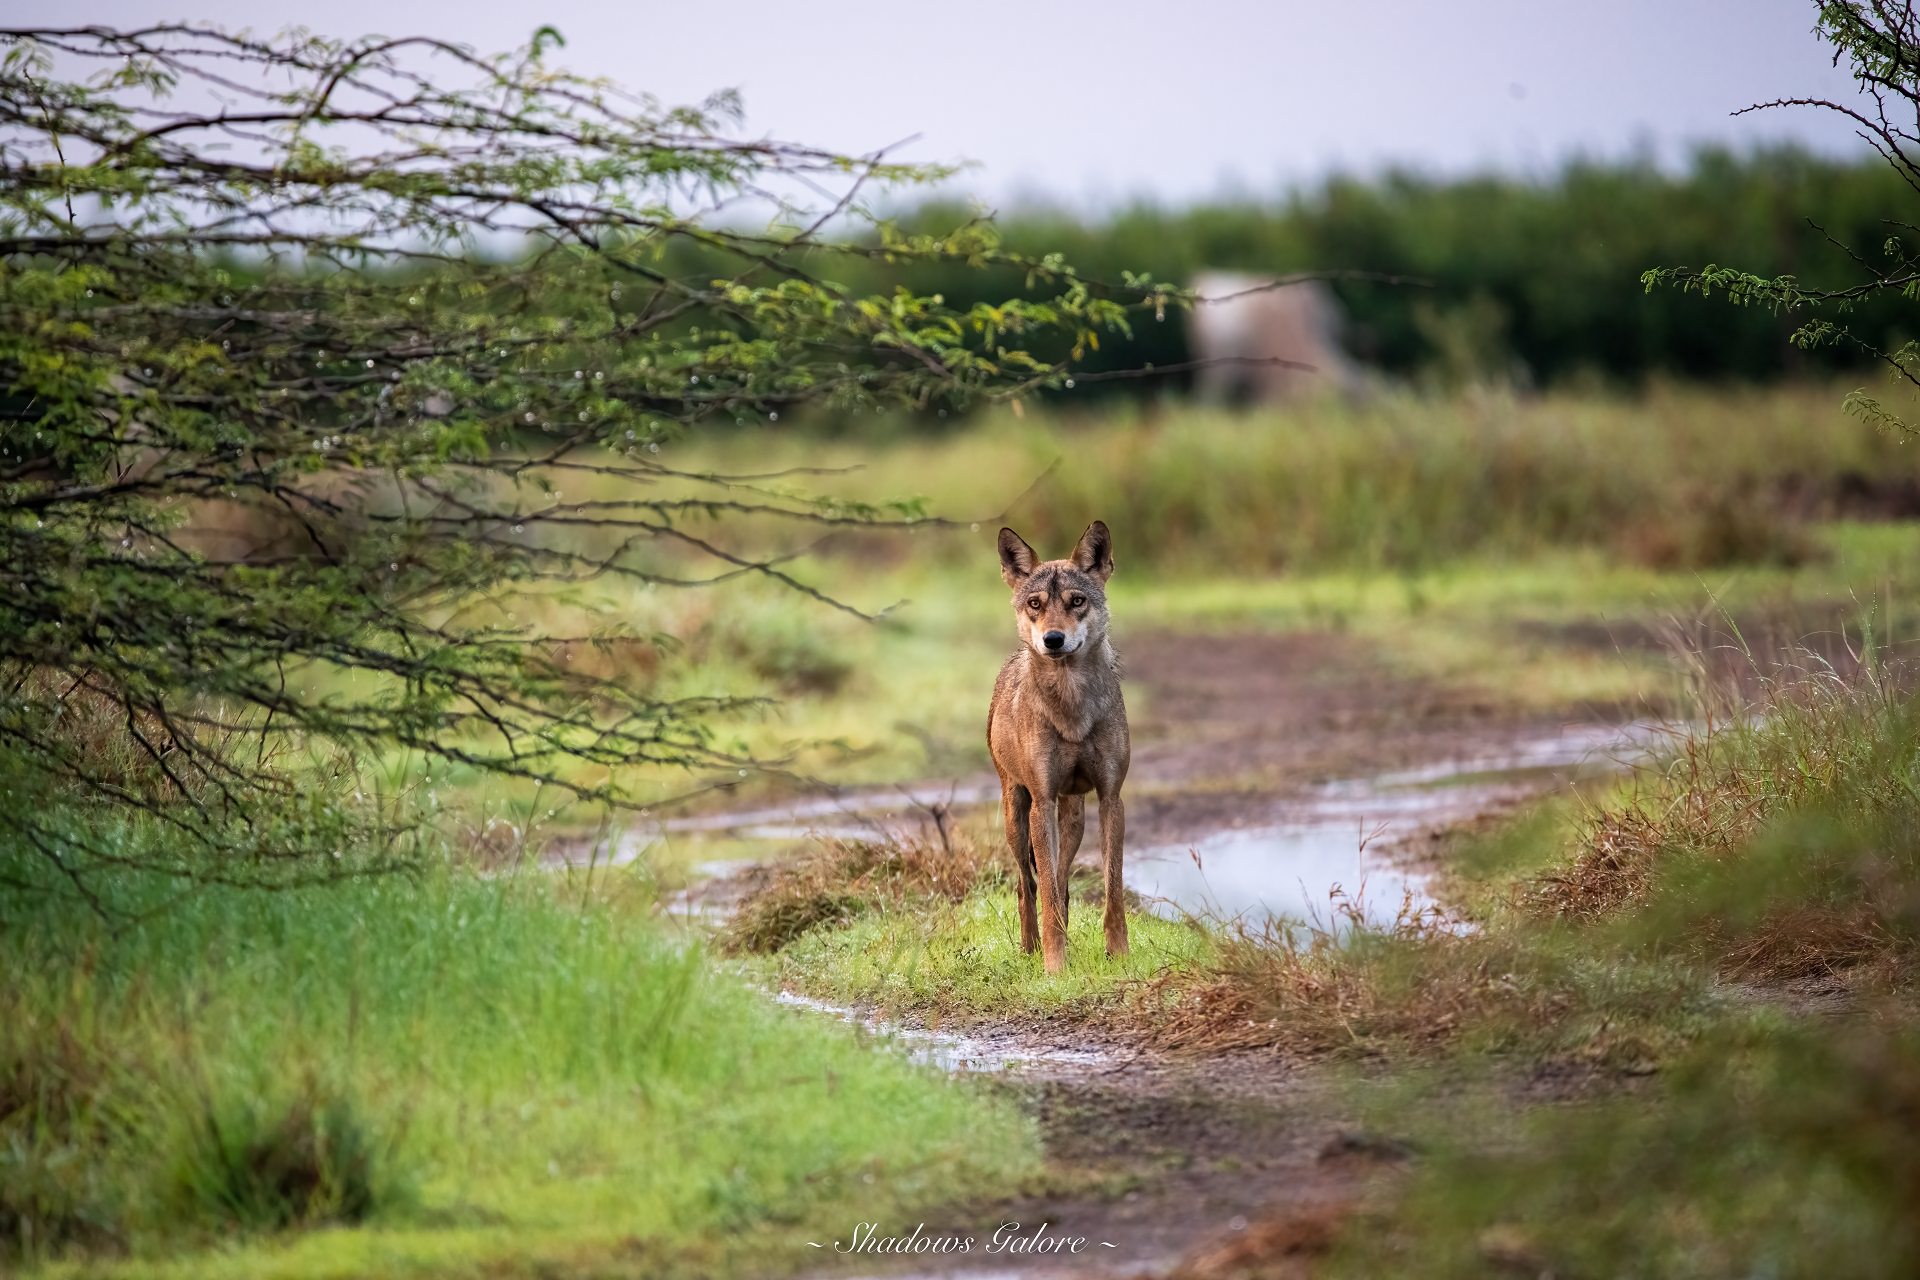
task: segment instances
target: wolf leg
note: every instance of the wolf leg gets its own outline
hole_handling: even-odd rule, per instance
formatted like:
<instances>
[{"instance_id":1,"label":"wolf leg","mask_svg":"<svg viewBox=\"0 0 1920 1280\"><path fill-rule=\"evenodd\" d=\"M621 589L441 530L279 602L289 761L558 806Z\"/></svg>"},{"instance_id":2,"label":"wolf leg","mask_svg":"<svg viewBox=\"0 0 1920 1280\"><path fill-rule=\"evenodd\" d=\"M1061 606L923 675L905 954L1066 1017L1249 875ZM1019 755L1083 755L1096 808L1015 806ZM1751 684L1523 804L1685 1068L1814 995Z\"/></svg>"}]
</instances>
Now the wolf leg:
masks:
<instances>
[{"instance_id":1,"label":"wolf leg","mask_svg":"<svg viewBox=\"0 0 1920 1280\"><path fill-rule=\"evenodd\" d=\"M1059 805L1057 795L1043 797L1036 794L1033 798L1029 827L1037 884L1041 944L1046 972L1056 973L1064 970L1066 955L1065 919L1055 873L1060 847Z\"/></svg>"},{"instance_id":2,"label":"wolf leg","mask_svg":"<svg viewBox=\"0 0 1920 1280\"><path fill-rule=\"evenodd\" d=\"M1055 868L1057 885L1056 892L1061 905L1063 923L1070 918L1070 875L1075 858L1083 840L1085 828L1085 796L1080 794L1062 795L1058 803L1060 831L1060 855Z\"/></svg>"},{"instance_id":3,"label":"wolf leg","mask_svg":"<svg viewBox=\"0 0 1920 1280\"><path fill-rule=\"evenodd\" d=\"M1015 865L1018 907L1022 950L1031 954L1040 944L1035 908L1036 884L1034 859L1029 822L1030 795L1024 787L1003 783L1003 809L1006 839Z\"/></svg>"},{"instance_id":4,"label":"wolf leg","mask_svg":"<svg viewBox=\"0 0 1920 1280\"><path fill-rule=\"evenodd\" d=\"M1117 787L1100 797L1099 806L1104 882L1103 922L1108 956L1125 955L1129 948L1124 896L1123 867L1124 809Z\"/></svg>"}]
</instances>

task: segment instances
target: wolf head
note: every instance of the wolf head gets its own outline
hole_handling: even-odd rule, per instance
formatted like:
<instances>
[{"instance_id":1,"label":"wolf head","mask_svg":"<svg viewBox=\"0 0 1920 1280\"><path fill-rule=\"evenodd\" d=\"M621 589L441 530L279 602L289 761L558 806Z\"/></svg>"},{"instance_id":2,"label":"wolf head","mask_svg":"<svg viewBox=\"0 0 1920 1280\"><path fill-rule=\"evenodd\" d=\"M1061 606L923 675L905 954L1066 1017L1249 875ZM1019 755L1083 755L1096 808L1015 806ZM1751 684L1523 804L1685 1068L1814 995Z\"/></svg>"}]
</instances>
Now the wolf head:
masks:
<instances>
[{"instance_id":1,"label":"wolf head","mask_svg":"<svg viewBox=\"0 0 1920 1280\"><path fill-rule=\"evenodd\" d=\"M1098 648L1108 631L1108 612L1104 587L1114 568L1108 526L1096 520L1088 527L1068 559L1040 562L1032 548L1009 527L999 530L999 554L1003 578L1012 590L1012 601L1022 642L1041 658L1063 662Z\"/></svg>"}]
</instances>

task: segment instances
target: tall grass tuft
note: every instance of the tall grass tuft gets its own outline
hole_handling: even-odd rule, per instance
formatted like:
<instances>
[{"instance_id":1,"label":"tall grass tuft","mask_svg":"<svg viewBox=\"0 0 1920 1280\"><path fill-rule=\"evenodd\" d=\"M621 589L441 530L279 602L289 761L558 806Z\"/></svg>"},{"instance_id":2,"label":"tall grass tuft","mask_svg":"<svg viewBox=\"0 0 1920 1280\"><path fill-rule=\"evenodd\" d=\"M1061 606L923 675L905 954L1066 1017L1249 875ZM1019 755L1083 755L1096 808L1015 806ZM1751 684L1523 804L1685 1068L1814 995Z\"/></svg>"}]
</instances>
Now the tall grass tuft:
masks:
<instances>
[{"instance_id":1,"label":"tall grass tuft","mask_svg":"<svg viewBox=\"0 0 1920 1280\"><path fill-rule=\"evenodd\" d=\"M1384 1044L1431 1043L1446 1038L1491 991L1490 956L1450 930L1433 914L1404 903L1393 921L1382 926L1347 899L1335 898L1332 921L1308 924L1281 921L1223 931L1208 963L1197 972L1169 971L1135 993L1132 1005L1142 1034L1150 1043L1172 1051L1211 1053L1263 1049L1308 1056L1326 1053L1376 1053Z\"/></svg>"},{"instance_id":2,"label":"tall grass tuft","mask_svg":"<svg viewBox=\"0 0 1920 1280\"><path fill-rule=\"evenodd\" d=\"M190 1121L198 1139L184 1143L178 1177L183 1209L191 1214L246 1227L267 1229L365 1221L376 1209L391 1210L403 1200L404 1189L390 1182L391 1147L400 1135L382 1135L352 1100L307 1081L284 1100L206 1098Z\"/></svg>"},{"instance_id":3,"label":"tall grass tuft","mask_svg":"<svg viewBox=\"0 0 1920 1280\"><path fill-rule=\"evenodd\" d=\"M1499 1275L1754 1277L1844 1276L1872 1280L1911 1276L1920 1264L1920 1148L1910 1138L1920 1111L1920 1040L1910 1022L1863 1021L1842 1024L1720 1028L1678 1057L1649 1087L1575 1106L1517 1108L1510 1093L1429 1089L1397 1119L1421 1138L1424 1154L1411 1183L1385 1210L1363 1213L1351 1222L1323 1273L1357 1278L1401 1274L1459 1278Z\"/></svg>"}]
</instances>

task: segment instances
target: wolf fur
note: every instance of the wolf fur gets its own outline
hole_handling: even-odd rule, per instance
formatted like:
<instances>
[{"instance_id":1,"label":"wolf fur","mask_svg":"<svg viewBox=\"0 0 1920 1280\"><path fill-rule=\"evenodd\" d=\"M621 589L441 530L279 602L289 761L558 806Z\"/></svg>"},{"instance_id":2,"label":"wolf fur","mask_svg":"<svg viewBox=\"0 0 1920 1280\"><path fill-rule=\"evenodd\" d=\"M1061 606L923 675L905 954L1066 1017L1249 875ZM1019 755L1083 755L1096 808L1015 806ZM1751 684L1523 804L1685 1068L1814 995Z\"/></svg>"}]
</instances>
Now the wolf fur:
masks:
<instances>
[{"instance_id":1,"label":"wolf fur","mask_svg":"<svg viewBox=\"0 0 1920 1280\"><path fill-rule=\"evenodd\" d=\"M1108 955L1125 954L1128 942L1122 884L1124 816L1121 789L1130 763L1130 739L1117 659L1108 636L1109 616L1104 587L1114 568L1108 526L1097 520L1085 531L1069 559L1042 562L1020 535L1004 527L998 536L1002 575L1009 587L1022 647L1001 667L989 713L988 744L1001 785L1006 838L1017 869L1022 947L1029 953L1039 946L1048 973L1065 966L1069 871L1085 830L1085 794L1098 796L1104 880L1104 928Z\"/></svg>"}]
</instances>

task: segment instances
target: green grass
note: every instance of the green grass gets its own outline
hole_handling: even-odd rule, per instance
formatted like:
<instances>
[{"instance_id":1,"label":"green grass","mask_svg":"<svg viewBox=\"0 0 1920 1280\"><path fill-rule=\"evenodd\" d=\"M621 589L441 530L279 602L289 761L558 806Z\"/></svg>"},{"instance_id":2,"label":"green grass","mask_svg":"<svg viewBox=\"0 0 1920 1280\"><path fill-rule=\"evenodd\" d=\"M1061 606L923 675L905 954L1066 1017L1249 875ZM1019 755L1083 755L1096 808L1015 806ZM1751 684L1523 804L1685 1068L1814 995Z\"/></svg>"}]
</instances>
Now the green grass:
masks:
<instances>
[{"instance_id":1,"label":"green grass","mask_svg":"<svg viewBox=\"0 0 1920 1280\"><path fill-rule=\"evenodd\" d=\"M1463 1083L1461 1075L1404 1077L1362 1110L1418 1144L1424 1155L1405 1193L1350 1225L1324 1274L1359 1278L1395 1274L1465 1278L1492 1274L1728 1277L1904 1277L1920 1262L1920 1241L1911 1207L1920 1172L1907 1126L1920 1076L1920 1031L1909 1017L1879 1024L1866 1020L1833 1024L1749 1016L1732 1017L1668 1060L1646 1088L1565 1106L1516 1106L1510 1080Z\"/></svg>"},{"instance_id":2,"label":"green grass","mask_svg":"<svg viewBox=\"0 0 1920 1280\"><path fill-rule=\"evenodd\" d=\"M938 1020L1091 1017L1147 985L1157 997L1149 1037L1185 1051L1258 1047L1363 1057L1370 1065L1351 1079L1368 1128L1413 1139L1420 1154L1407 1179L1357 1213L1325 1261L1329 1274L1804 1275L1911 1275L1920 1244L1911 1209L1920 1178L1907 1124L1920 1100L1920 1015L1912 1000L1920 942L1920 709L1871 647L1847 681L1813 663L1797 677L1761 668L1766 715L1685 740L1647 772L1541 808L1456 847L1454 884L1481 924L1472 934L1428 928L1255 939L1138 932L1127 966L1105 966L1093 911L1076 912L1070 973L1051 978L1020 953L1005 885L981 885L957 901L876 899L847 919L807 930L776 956L777 974L814 994ZM1803 1010L1808 981L1843 1012ZM1571 1097L1563 1106L1527 1105L1556 1091Z\"/></svg>"},{"instance_id":3,"label":"green grass","mask_svg":"<svg viewBox=\"0 0 1920 1280\"><path fill-rule=\"evenodd\" d=\"M805 1237L931 1199L1007 1187L1036 1168L1035 1135L1006 1105L861 1047L850 1033L770 1007L652 918L649 893L725 842L672 840L636 875L570 882L443 873L271 894L204 888L140 924L109 929L76 904L0 889L0 1229L18 1263L49 1274L706 1273L809 1262ZM1395 1228L1355 1256L1389 1272L1428 1256L1459 1272L1538 1257L1559 1270L1792 1274L1883 1227L1910 1170L1852 1126L1918 1076L1909 1002L1917 868L1913 716L1889 693L1881 701L1783 702L1765 726L1715 739L1704 769L1560 804L1462 850L1455 888L1486 925L1479 934L1239 943L1135 913L1131 955L1107 961L1095 904L1076 903L1065 975L1022 953L1004 879L935 894L888 866L750 974L926 1021L1134 1018L1146 990L1169 1045L1261 1044L1448 1062L1504 1123L1448 1118ZM1632 638L1649 620L1776 617L1821 627L1874 601L1879 637L1904 640L1920 561L1920 524L1822 523L1780 514L1783 484L1837 492L1843 474L1908 476L1912 459L1838 419L1835 394L1816 392L1658 392L1639 400L1399 402L1311 417L998 421L945 439L712 438L672 459L691 467L869 460L871 470L824 484L850 497L923 492L942 513L988 517L979 531L926 532L794 562L802 577L866 608L908 603L871 625L760 583L689 594L599 582L513 604L521 620L569 635L619 623L641 638L569 657L664 696L721 692L777 697L778 706L715 725L716 741L850 782L981 770L985 694L1011 640L989 516L1060 458L1007 518L1052 555L1097 514L1116 529L1115 634L1260 630L1340 632L1358 657L1518 711L1686 705L1685 664ZM440 814L454 840L509 820L516 850L579 818L554 789L535 792L393 756L369 773ZM1838 970L1888 1004L1887 1029L1807 1045L1786 1014L1725 1001L1726 981L1766 986ZM1600 1074L1660 1072L1632 1104L1594 1114L1536 1116L1497 1094L1504 1065L1543 1060ZM1635 813L1624 856L1591 859L1600 818ZM93 879L122 908L149 901L155 887L111 872ZM43 862L10 849L0 872L45 887ZM1582 1178L1609 1189L1619 1212L1582 1209ZM1636 1247L1620 1223L1655 1223ZM1716 1188L1758 1186L1749 1206Z\"/></svg>"},{"instance_id":4,"label":"green grass","mask_svg":"<svg viewBox=\"0 0 1920 1280\"><path fill-rule=\"evenodd\" d=\"M1423 1153L1404 1192L1352 1222L1323 1273L1340 1277L1532 1275L1742 1277L1909 1277L1920 1259L1920 1241L1911 1207L1920 1169L1906 1124L1920 1078L1920 1037L1910 1017L1878 1026L1868 1019L1831 1025L1749 1013L1731 1016L1670 1059L1642 1088L1560 1106L1516 1106L1514 1081L1490 1071L1404 1074L1387 1085L1369 1084L1354 1095L1369 1122L1415 1142Z\"/></svg>"},{"instance_id":5,"label":"green grass","mask_svg":"<svg viewBox=\"0 0 1920 1280\"><path fill-rule=\"evenodd\" d=\"M1783 388L1656 387L1637 395L1553 393L1536 397L1383 395L1360 405L1313 403L1237 415L1183 404L1072 414L996 414L944 435L877 430L829 436L803 430L716 432L671 447L673 465L693 470L764 472L786 466L858 468L841 477L797 477L787 483L852 501L920 497L932 513L992 531L1004 517L1044 554L1064 553L1094 515L1113 526L1120 569L1182 573L1315 574L1338 570L1400 573L1475 558L1514 558L1553 548L1596 548L1637 564L1685 567L1790 562L1798 557L1799 517L1833 512L1835 503L1893 497L1920 464L1898 441L1843 414L1845 383ZM869 559L971 558L959 541L926 532L864 544ZM746 524L736 530L768 537L768 525Z\"/></svg>"},{"instance_id":6,"label":"green grass","mask_svg":"<svg viewBox=\"0 0 1920 1280\"><path fill-rule=\"evenodd\" d=\"M9 888L0 899L0 1168L0 1246L9 1267L44 1275L295 1276L602 1273L703 1274L750 1257L764 1270L799 1269L814 1259L804 1243L913 1204L1014 1185L1037 1166L1032 1128L1002 1101L857 1042L850 1030L775 1007L660 930L644 896L538 876L487 881L438 872L270 894L201 887L141 923L108 928L75 903ZM106 873L91 880L116 909L155 904L158 888ZM32 854L3 852L6 878L56 889Z\"/></svg>"},{"instance_id":7,"label":"green grass","mask_svg":"<svg viewBox=\"0 0 1920 1280\"><path fill-rule=\"evenodd\" d=\"M774 972L783 985L826 1000L860 1003L934 1024L1095 1016L1116 1006L1129 990L1168 971L1189 969L1212 953L1211 937L1193 926L1141 912L1129 912L1130 953L1120 958L1107 957L1098 904L1076 903L1070 913L1067 969L1048 975L1038 956L1021 951L1014 894L1005 884L981 887L957 903L929 903L903 910L864 914L842 924L810 930L776 956Z\"/></svg>"},{"instance_id":8,"label":"green grass","mask_svg":"<svg viewBox=\"0 0 1920 1280\"><path fill-rule=\"evenodd\" d=\"M1079 879L1070 908L1067 969L1048 974L1039 955L1022 952L1011 871L1000 841L976 839L969 828L949 839L827 840L813 843L778 863L723 929L719 942L770 983L827 1000L851 1003L930 1024L1061 1018L1090 1019L1112 1011L1128 994L1168 973L1188 970L1213 954L1215 935L1201 927L1137 911L1128 912L1130 952L1118 958L1106 956L1100 904L1079 897L1093 878Z\"/></svg>"},{"instance_id":9,"label":"green grass","mask_svg":"<svg viewBox=\"0 0 1920 1280\"><path fill-rule=\"evenodd\" d=\"M1663 764L1583 807L1561 804L1468 846L1460 879L1482 906L1483 930L1469 938L1381 938L1368 947L1316 956L1310 968L1244 965L1238 986L1215 989L1209 1006L1226 1018L1248 1013L1225 999L1253 985L1274 1001L1303 973L1378 1018L1344 1018L1389 1051L1421 1041L1449 1046L1425 1067L1372 1078L1357 1091L1370 1122L1415 1139L1425 1154L1400 1196L1360 1216L1331 1260L1332 1275L1485 1274L1792 1276L1912 1274L1920 1249L1912 1208L1920 1176L1906 1124L1920 1098L1920 909L1920 706L1874 661L1849 683L1822 673L1772 686L1765 717L1683 743ZM1587 1097L1574 1106L1515 1106L1516 1091L1585 1080Z\"/></svg>"}]
</instances>

